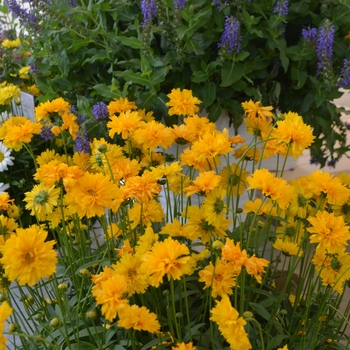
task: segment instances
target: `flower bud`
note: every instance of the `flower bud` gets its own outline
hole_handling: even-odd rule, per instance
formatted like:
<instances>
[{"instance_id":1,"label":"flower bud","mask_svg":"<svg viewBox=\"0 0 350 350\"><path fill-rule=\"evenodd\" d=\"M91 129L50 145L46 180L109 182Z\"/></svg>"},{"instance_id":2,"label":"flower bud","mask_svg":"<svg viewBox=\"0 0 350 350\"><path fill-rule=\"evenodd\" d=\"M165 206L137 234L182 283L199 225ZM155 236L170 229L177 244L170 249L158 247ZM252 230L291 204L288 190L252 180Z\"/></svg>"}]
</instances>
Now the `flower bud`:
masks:
<instances>
[{"instance_id":1,"label":"flower bud","mask_svg":"<svg viewBox=\"0 0 350 350\"><path fill-rule=\"evenodd\" d=\"M63 292L64 292L68 289L68 285L65 283L61 283L58 285L58 289Z\"/></svg>"},{"instance_id":2,"label":"flower bud","mask_svg":"<svg viewBox=\"0 0 350 350\"><path fill-rule=\"evenodd\" d=\"M51 326L49 327L56 328L60 325L60 319L57 317L56 317L52 319L49 324Z\"/></svg>"},{"instance_id":3,"label":"flower bud","mask_svg":"<svg viewBox=\"0 0 350 350\"><path fill-rule=\"evenodd\" d=\"M107 145L105 144L100 144L97 148L97 150L101 153L105 153L107 150Z\"/></svg>"},{"instance_id":4,"label":"flower bud","mask_svg":"<svg viewBox=\"0 0 350 350\"><path fill-rule=\"evenodd\" d=\"M216 251L221 251L223 244L224 243L218 240L215 240L212 245L212 248Z\"/></svg>"},{"instance_id":5,"label":"flower bud","mask_svg":"<svg viewBox=\"0 0 350 350\"><path fill-rule=\"evenodd\" d=\"M281 316L282 315L286 315L288 313L287 310L283 309L280 311Z\"/></svg>"},{"instance_id":6,"label":"flower bud","mask_svg":"<svg viewBox=\"0 0 350 350\"><path fill-rule=\"evenodd\" d=\"M0 292L0 302L4 302L6 299L6 294L2 292Z\"/></svg>"},{"instance_id":7,"label":"flower bud","mask_svg":"<svg viewBox=\"0 0 350 350\"><path fill-rule=\"evenodd\" d=\"M254 317L253 313L249 311L245 311L243 314L243 317L246 318L254 318Z\"/></svg>"},{"instance_id":8,"label":"flower bud","mask_svg":"<svg viewBox=\"0 0 350 350\"><path fill-rule=\"evenodd\" d=\"M80 269L79 271L79 275L84 278L88 278L90 275L90 273L88 269L84 268L85 269Z\"/></svg>"},{"instance_id":9,"label":"flower bud","mask_svg":"<svg viewBox=\"0 0 350 350\"><path fill-rule=\"evenodd\" d=\"M12 324L9 324L8 328L8 332L11 333L12 333L16 332L17 328L16 324L14 323L10 323Z\"/></svg>"},{"instance_id":10,"label":"flower bud","mask_svg":"<svg viewBox=\"0 0 350 350\"><path fill-rule=\"evenodd\" d=\"M94 310L91 310L87 311L85 315L88 320L92 320L92 321L96 319L98 317L98 313Z\"/></svg>"},{"instance_id":11,"label":"flower bud","mask_svg":"<svg viewBox=\"0 0 350 350\"><path fill-rule=\"evenodd\" d=\"M183 317L183 314L181 312L177 312L176 315L177 318L179 318Z\"/></svg>"}]
</instances>

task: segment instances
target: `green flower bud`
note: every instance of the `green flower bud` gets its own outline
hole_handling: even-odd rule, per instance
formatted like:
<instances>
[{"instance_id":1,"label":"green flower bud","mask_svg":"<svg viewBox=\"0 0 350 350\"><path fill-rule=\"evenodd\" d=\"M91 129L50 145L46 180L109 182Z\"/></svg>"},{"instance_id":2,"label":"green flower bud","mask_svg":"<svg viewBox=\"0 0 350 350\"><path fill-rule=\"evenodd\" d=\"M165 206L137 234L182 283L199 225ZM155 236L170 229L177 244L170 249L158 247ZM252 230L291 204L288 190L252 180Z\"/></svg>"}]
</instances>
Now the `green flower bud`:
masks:
<instances>
[{"instance_id":1,"label":"green flower bud","mask_svg":"<svg viewBox=\"0 0 350 350\"><path fill-rule=\"evenodd\" d=\"M60 319L57 317L56 317L52 319L49 324L51 326L49 327L56 328L60 325Z\"/></svg>"}]
</instances>

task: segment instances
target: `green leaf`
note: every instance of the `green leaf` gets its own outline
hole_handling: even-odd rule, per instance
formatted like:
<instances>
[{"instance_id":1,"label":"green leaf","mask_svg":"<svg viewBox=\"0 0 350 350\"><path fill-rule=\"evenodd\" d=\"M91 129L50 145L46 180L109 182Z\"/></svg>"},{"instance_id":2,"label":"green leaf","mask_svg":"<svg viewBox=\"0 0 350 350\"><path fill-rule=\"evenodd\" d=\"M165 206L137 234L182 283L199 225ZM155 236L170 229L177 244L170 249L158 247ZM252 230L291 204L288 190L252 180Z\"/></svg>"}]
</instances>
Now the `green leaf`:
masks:
<instances>
[{"instance_id":1,"label":"green leaf","mask_svg":"<svg viewBox=\"0 0 350 350\"><path fill-rule=\"evenodd\" d=\"M216 122L219 118L221 115L222 111L222 107L220 103L218 102L211 106L211 109L210 107L209 112L208 117L211 122Z\"/></svg>"},{"instance_id":2,"label":"green leaf","mask_svg":"<svg viewBox=\"0 0 350 350\"><path fill-rule=\"evenodd\" d=\"M67 54L65 50L63 49L61 52L60 59L58 65L58 67L61 72L63 76L67 76L69 72L70 68L70 62Z\"/></svg>"},{"instance_id":3,"label":"green leaf","mask_svg":"<svg viewBox=\"0 0 350 350\"><path fill-rule=\"evenodd\" d=\"M225 63L221 71L221 81L220 87L227 87L231 85L242 77L243 73L243 65L238 63L239 64L235 64L235 63L231 61Z\"/></svg>"},{"instance_id":4,"label":"green leaf","mask_svg":"<svg viewBox=\"0 0 350 350\"><path fill-rule=\"evenodd\" d=\"M108 86L104 84L100 84L93 86L93 89L96 90L97 93L107 99L121 98L122 96L122 95L119 90L113 89L113 87Z\"/></svg>"},{"instance_id":5,"label":"green leaf","mask_svg":"<svg viewBox=\"0 0 350 350\"><path fill-rule=\"evenodd\" d=\"M296 82L293 86L293 88L297 90L298 89L302 88L304 86L307 79L307 71L304 69L299 69L296 67L292 66L291 73L292 79Z\"/></svg>"},{"instance_id":6,"label":"green leaf","mask_svg":"<svg viewBox=\"0 0 350 350\"><path fill-rule=\"evenodd\" d=\"M140 49L142 48L142 44L140 40L138 38L134 37L117 36L116 39L123 45L136 49Z\"/></svg>"},{"instance_id":7,"label":"green leaf","mask_svg":"<svg viewBox=\"0 0 350 350\"><path fill-rule=\"evenodd\" d=\"M213 82L212 82L205 85L204 84L203 91L203 99L204 107L206 108L208 107L215 101L216 97L216 84Z\"/></svg>"},{"instance_id":8,"label":"green leaf","mask_svg":"<svg viewBox=\"0 0 350 350\"><path fill-rule=\"evenodd\" d=\"M113 73L117 76L120 76L124 78L127 83L129 81L132 82L132 83L144 86L149 86L151 85L149 77L144 76L140 73L136 73L130 70L126 70L128 71L118 71Z\"/></svg>"},{"instance_id":9,"label":"green leaf","mask_svg":"<svg viewBox=\"0 0 350 350\"><path fill-rule=\"evenodd\" d=\"M185 47L186 47L186 51L189 53L193 52L197 55L203 55L204 53L204 51L199 44L200 43L196 40L192 38L189 40L188 40Z\"/></svg>"},{"instance_id":10,"label":"green leaf","mask_svg":"<svg viewBox=\"0 0 350 350\"><path fill-rule=\"evenodd\" d=\"M191 331L192 337L197 332L199 328L203 327L203 326L207 324L204 323L201 323L197 324L192 327L191 326ZM184 342L189 342L190 340L190 334L189 332L187 333L186 334L183 339Z\"/></svg>"},{"instance_id":11,"label":"green leaf","mask_svg":"<svg viewBox=\"0 0 350 350\"><path fill-rule=\"evenodd\" d=\"M166 66L164 67L162 67L155 69L151 77L153 77L152 78L151 84L153 85L157 85L155 84L161 83L165 81L165 78L167 74L170 69L170 67Z\"/></svg>"},{"instance_id":12,"label":"green leaf","mask_svg":"<svg viewBox=\"0 0 350 350\"><path fill-rule=\"evenodd\" d=\"M194 71L191 77L191 81L198 83L206 81L209 77L207 73L202 71Z\"/></svg>"}]
</instances>

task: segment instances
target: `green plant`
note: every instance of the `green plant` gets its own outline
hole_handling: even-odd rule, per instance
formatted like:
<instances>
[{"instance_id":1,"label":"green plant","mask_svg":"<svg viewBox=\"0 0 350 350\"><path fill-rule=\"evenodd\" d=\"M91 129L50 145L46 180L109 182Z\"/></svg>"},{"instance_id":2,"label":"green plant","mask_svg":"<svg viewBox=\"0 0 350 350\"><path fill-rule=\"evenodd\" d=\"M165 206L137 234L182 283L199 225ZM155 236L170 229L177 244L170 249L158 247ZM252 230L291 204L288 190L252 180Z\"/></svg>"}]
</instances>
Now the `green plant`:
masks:
<instances>
[{"instance_id":1,"label":"green plant","mask_svg":"<svg viewBox=\"0 0 350 350\"><path fill-rule=\"evenodd\" d=\"M34 1L32 11L36 16L36 22L25 22L29 37L32 56L26 61L37 68L36 83L43 93L42 100L55 98L58 94L74 103L82 104L88 100L104 100L128 95L136 100L141 107L154 108L158 119L166 115L166 95L174 87L192 89L202 102L201 108L207 110L210 120L214 121L218 119L223 109L227 109L232 123L236 129L242 122L243 111L240 105L247 97L278 108L283 112L291 110L299 113L313 127L317 140L310 150L314 160L324 166L327 162L333 166L348 150L346 143L346 127L340 119L341 112L331 101L343 95L339 88L339 80L344 84L349 68L342 69L345 60L350 58L350 47L349 38L345 38L350 30L350 4L344 0L279 0L225 1L215 0L163 1L157 0L104 2L90 0L71 3L60 1ZM317 35L316 42L307 42L301 31L316 27L318 37L328 22L328 28L334 28L334 45L327 69L319 69ZM221 42L226 22L233 34L235 22L240 28L234 39L240 43L217 46ZM157 8L145 19L141 9L151 5ZM14 5L16 1L8 1L8 5Z\"/></svg>"}]
</instances>

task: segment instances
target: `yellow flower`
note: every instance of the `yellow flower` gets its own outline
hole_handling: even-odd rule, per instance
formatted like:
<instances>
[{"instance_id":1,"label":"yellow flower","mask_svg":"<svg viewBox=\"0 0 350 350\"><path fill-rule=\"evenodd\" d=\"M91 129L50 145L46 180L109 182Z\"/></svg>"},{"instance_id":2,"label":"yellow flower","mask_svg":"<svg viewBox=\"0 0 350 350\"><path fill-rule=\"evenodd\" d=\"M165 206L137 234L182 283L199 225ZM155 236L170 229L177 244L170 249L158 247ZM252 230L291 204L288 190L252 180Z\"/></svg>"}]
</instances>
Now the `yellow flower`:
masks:
<instances>
[{"instance_id":1,"label":"yellow flower","mask_svg":"<svg viewBox=\"0 0 350 350\"><path fill-rule=\"evenodd\" d=\"M53 150L47 149L47 150L43 152L38 156L36 158L36 163L40 166L47 164L53 160L59 161L58 162L58 163L62 162L63 164L65 161L66 157L58 154Z\"/></svg>"},{"instance_id":2,"label":"yellow flower","mask_svg":"<svg viewBox=\"0 0 350 350\"><path fill-rule=\"evenodd\" d=\"M283 143L289 146L289 151L288 155L291 155L295 158L303 154L301 153L312 144L315 138L312 133L311 127L303 122L302 117L297 114L292 112L284 113L285 119L277 122L277 126L273 130L271 134L271 138L277 139L279 143Z\"/></svg>"},{"instance_id":3,"label":"yellow flower","mask_svg":"<svg viewBox=\"0 0 350 350\"><path fill-rule=\"evenodd\" d=\"M223 180L221 176L217 175L216 175L214 171L207 171L209 172L204 172L200 173L196 179L192 181L192 185L185 188L184 189L185 194L186 192L186 197L188 197L196 193L207 195L214 189L218 187L221 181Z\"/></svg>"},{"instance_id":4,"label":"yellow flower","mask_svg":"<svg viewBox=\"0 0 350 350\"><path fill-rule=\"evenodd\" d=\"M55 241L45 241L47 237L47 232L35 225L34 225L26 229L17 229L15 234L12 235L6 240L5 245L0 247L0 250L2 254L0 261L4 268L6 277L7 276L11 282L17 279L20 285L27 284L31 286L43 278L47 278L53 274L56 270L57 254L53 248Z\"/></svg>"},{"instance_id":5,"label":"yellow flower","mask_svg":"<svg viewBox=\"0 0 350 350\"><path fill-rule=\"evenodd\" d=\"M14 40L5 39L2 43L2 47L7 48L13 48L17 47L21 45L21 42L19 38L18 38Z\"/></svg>"},{"instance_id":6,"label":"yellow flower","mask_svg":"<svg viewBox=\"0 0 350 350\"><path fill-rule=\"evenodd\" d=\"M273 245L274 248L279 250L283 252L285 255L290 256L299 256L299 257L303 255L303 251L297 243L292 242L288 240L282 240L279 237Z\"/></svg>"},{"instance_id":7,"label":"yellow flower","mask_svg":"<svg viewBox=\"0 0 350 350\"><path fill-rule=\"evenodd\" d=\"M241 272L242 268L246 263L248 257L247 253L245 249L241 250L240 243L235 244L234 241L228 238L222 248L222 259L227 261L231 263L231 267L238 276Z\"/></svg>"},{"instance_id":8,"label":"yellow flower","mask_svg":"<svg viewBox=\"0 0 350 350\"><path fill-rule=\"evenodd\" d=\"M24 143L30 143L34 135L34 134L38 134L41 132L42 126L41 124L32 122L26 117L19 116L17 117L13 117L9 119L3 123L0 129L0 138L3 142L6 147L19 151L22 147Z\"/></svg>"},{"instance_id":9,"label":"yellow flower","mask_svg":"<svg viewBox=\"0 0 350 350\"><path fill-rule=\"evenodd\" d=\"M7 105L11 104L13 99L18 99L20 96L20 89L18 86L11 84L9 84L0 88L0 105Z\"/></svg>"},{"instance_id":10,"label":"yellow flower","mask_svg":"<svg viewBox=\"0 0 350 350\"><path fill-rule=\"evenodd\" d=\"M120 99L116 99L110 102L107 107L108 108L109 116L113 116L114 114L119 113L117 114L130 110L136 110L137 108L135 102L132 102L127 99L129 98L118 98Z\"/></svg>"},{"instance_id":11,"label":"yellow flower","mask_svg":"<svg viewBox=\"0 0 350 350\"><path fill-rule=\"evenodd\" d=\"M224 337L230 345L231 349L236 350L248 350L252 348L247 335L244 329L246 322L242 317L239 317L239 313L236 309L232 307L228 295L223 295L222 299L216 303L215 307L211 309L212 316L209 318L217 324L220 332Z\"/></svg>"},{"instance_id":12,"label":"yellow flower","mask_svg":"<svg viewBox=\"0 0 350 350\"><path fill-rule=\"evenodd\" d=\"M216 128L215 124L209 121L210 120L206 117L200 117L197 115L193 115L195 116L185 118L184 120L184 124L186 127L186 133L189 137L190 144L191 143L198 140L205 134L215 132Z\"/></svg>"},{"instance_id":13,"label":"yellow flower","mask_svg":"<svg viewBox=\"0 0 350 350\"><path fill-rule=\"evenodd\" d=\"M176 343L178 344L174 347L172 347L172 350L197 350L197 347L194 346L192 342L185 344L187 343L181 342L183 343Z\"/></svg>"},{"instance_id":14,"label":"yellow flower","mask_svg":"<svg viewBox=\"0 0 350 350\"><path fill-rule=\"evenodd\" d=\"M0 309L0 348L1 350L5 350L7 349L6 345L7 341L7 339L4 335L3 337L3 333L5 329L5 322L8 317L12 314L13 310L7 302L8 301L5 301L1 304Z\"/></svg>"},{"instance_id":15,"label":"yellow flower","mask_svg":"<svg viewBox=\"0 0 350 350\"><path fill-rule=\"evenodd\" d=\"M10 210L11 206L13 205L14 199L10 199L10 197L8 193L6 192L2 193L0 193L0 210L2 210L6 211Z\"/></svg>"},{"instance_id":16,"label":"yellow flower","mask_svg":"<svg viewBox=\"0 0 350 350\"><path fill-rule=\"evenodd\" d=\"M116 317L120 311L122 309L128 304L128 300L125 297L127 290L127 281L125 277L118 274L113 271L108 271L108 274L104 274L101 280L94 280L98 283L92 287L92 294L96 301L97 305L102 305L101 310L102 313L108 321L112 322Z\"/></svg>"},{"instance_id":17,"label":"yellow flower","mask_svg":"<svg viewBox=\"0 0 350 350\"><path fill-rule=\"evenodd\" d=\"M137 239L137 244L135 250L135 255L142 256L147 252L151 250L154 244L158 241L159 235L154 233L154 232L151 226L147 227L144 234L140 236L138 240Z\"/></svg>"},{"instance_id":18,"label":"yellow flower","mask_svg":"<svg viewBox=\"0 0 350 350\"><path fill-rule=\"evenodd\" d=\"M211 192L205 199L202 205L203 214L207 222L212 225L216 227L220 226L221 221L224 216L223 216L227 211L227 209L224 200L226 196L226 189L223 187L218 187Z\"/></svg>"},{"instance_id":19,"label":"yellow flower","mask_svg":"<svg viewBox=\"0 0 350 350\"><path fill-rule=\"evenodd\" d=\"M315 217L308 217L307 221L308 220L312 226L306 229L311 233L310 239L310 243L318 243L320 248L327 249L329 253L334 253L338 251L343 249L347 244L347 242L350 238L350 234L349 229L346 225L342 216L335 216L334 213L329 213L326 211L318 211Z\"/></svg>"},{"instance_id":20,"label":"yellow flower","mask_svg":"<svg viewBox=\"0 0 350 350\"><path fill-rule=\"evenodd\" d=\"M228 193L234 196L242 195L247 187L247 183L246 180L249 174L245 169L238 166L238 165L234 163L229 166L224 167L219 174L222 178L221 184L227 189Z\"/></svg>"},{"instance_id":21,"label":"yellow flower","mask_svg":"<svg viewBox=\"0 0 350 350\"><path fill-rule=\"evenodd\" d=\"M171 129L160 123L156 121L152 121L145 124L145 126L135 131L133 135L133 139L139 144L141 145L143 149L150 151L154 151L157 147L161 147L165 149L169 148L173 144L174 140L174 136Z\"/></svg>"},{"instance_id":22,"label":"yellow flower","mask_svg":"<svg viewBox=\"0 0 350 350\"><path fill-rule=\"evenodd\" d=\"M202 102L197 98L192 96L192 91L186 89L182 90L178 89L172 89L171 93L167 95L169 97L170 101L166 103L166 106L171 107L168 112L170 116L174 115L185 116L193 116L199 111L199 107L196 106Z\"/></svg>"},{"instance_id":23,"label":"yellow flower","mask_svg":"<svg viewBox=\"0 0 350 350\"><path fill-rule=\"evenodd\" d=\"M261 215L265 214L273 216L277 216L277 211L271 201L266 202L262 203L262 199L258 198L253 201L248 201L244 203L244 206L243 213L248 213L252 212L253 213L257 213L257 215Z\"/></svg>"},{"instance_id":24,"label":"yellow flower","mask_svg":"<svg viewBox=\"0 0 350 350\"><path fill-rule=\"evenodd\" d=\"M110 129L109 131L109 135L112 139L116 133L121 135L124 140L126 140L139 128L143 127L145 123L142 121L141 117L137 111L133 112L129 110L124 112L123 112L118 116L112 116L106 126Z\"/></svg>"},{"instance_id":25,"label":"yellow flower","mask_svg":"<svg viewBox=\"0 0 350 350\"><path fill-rule=\"evenodd\" d=\"M282 347L284 348L279 348L276 350L288 350L288 346L286 345L284 346Z\"/></svg>"},{"instance_id":26,"label":"yellow flower","mask_svg":"<svg viewBox=\"0 0 350 350\"><path fill-rule=\"evenodd\" d=\"M179 280L182 275L190 273L192 268L188 263L191 257L188 247L169 237L164 242L155 242L151 250L143 255L143 262L141 266L142 271L150 276L150 284L155 287L158 287L163 280L163 276L167 275L168 280L172 279Z\"/></svg>"},{"instance_id":27,"label":"yellow flower","mask_svg":"<svg viewBox=\"0 0 350 350\"><path fill-rule=\"evenodd\" d=\"M148 286L148 276L141 272L140 268L142 261L140 256L126 253L121 258L117 263L112 266L112 267L117 274L124 276L127 282L127 292L129 296L130 296L136 293L141 294L145 293Z\"/></svg>"},{"instance_id":28,"label":"yellow flower","mask_svg":"<svg viewBox=\"0 0 350 350\"><path fill-rule=\"evenodd\" d=\"M85 173L73 187L67 193L64 199L70 213L77 213L80 218L86 217L89 218L96 216L101 216L105 214L105 209L107 208L111 209L113 200L119 188L100 173L95 174Z\"/></svg>"},{"instance_id":29,"label":"yellow flower","mask_svg":"<svg viewBox=\"0 0 350 350\"><path fill-rule=\"evenodd\" d=\"M53 187L48 187L42 183L38 185L35 185L31 191L25 193L24 202L27 202L26 209L31 210L31 215L37 216L39 220L45 220L46 216L47 215L52 213L54 208L57 204L58 197L60 193L60 189Z\"/></svg>"},{"instance_id":30,"label":"yellow flower","mask_svg":"<svg viewBox=\"0 0 350 350\"><path fill-rule=\"evenodd\" d=\"M199 272L199 281L205 283L204 289L211 287L211 296L215 298L218 296L222 296L228 294L232 294L232 289L236 284L235 275L231 265L222 260L217 260L215 267L213 266L212 262Z\"/></svg>"},{"instance_id":31,"label":"yellow flower","mask_svg":"<svg viewBox=\"0 0 350 350\"><path fill-rule=\"evenodd\" d=\"M245 260L244 265L248 274L254 276L258 283L262 284L262 279L261 275L266 271L263 269L269 265L269 261L265 259L256 257L254 254L253 256L252 256Z\"/></svg>"},{"instance_id":32,"label":"yellow flower","mask_svg":"<svg viewBox=\"0 0 350 350\"><path fill-rule=\"evenodd\" d=\"M8 218L1 214L0 217L0 236L2 236L4 237L11 233L13 233L18 227L18 225L13 218Z\"/></svg>"},{"instance_id":33,"label":"yellow flower","mask_svg":"<svg viewBox=\"0 0 350 350\"><path fill-rule=\"evenodd\" d=\"M160 232L162 234L167 234L173 237L184 237L189 239L194 240L198 238L198 236L195 230L191 230L189 225L184 224L183 226L180 221L176 218L171 222L167 222L162 228Z\"/></svg>"},{"instance_id":34,"label":"yellow flower","mask_svg":"<svg viewBox=\"0 0 350 350\"><path fill-rule=\"evenodd\" d=\"M151 333L157 333L160 329L160 325L157 319L157 315L151 312L144 306L140 307L136 305L131 306L127 305L122 309L121 309L119 313L119 317L118 326L127 329L132 329L140 331L147 331Z\"/></svg>"},{"instance_id":35,"label":"yellow flower","mask_svg":"<svg viewBox=\"0 0 350 350\"><path fill-rule=\"evenodd\" d=\"M251 100L247 101L249 102L244 102L241 104L244 110L245 114L249 118L254 118L258 117L263 118L269 118L273 117L273 112L269 112L274 108L270 106L266 107L262 107L258 105L260 105L260 101L254 102Z\"/></svg>"},{"instance_id":36,"label":"yellow flower","mask_svg":"<svg viewBox=\"0 0 350 350\"><path fill-rule=\"evenodd\" d=\"M40 121L43 119L47 119L52 118L57 115L61 117L70 111L70 104L62 98L57 98L53 100L40 103L35 109L35 117L36 121Z\"/></svg>"}]
</instances>

